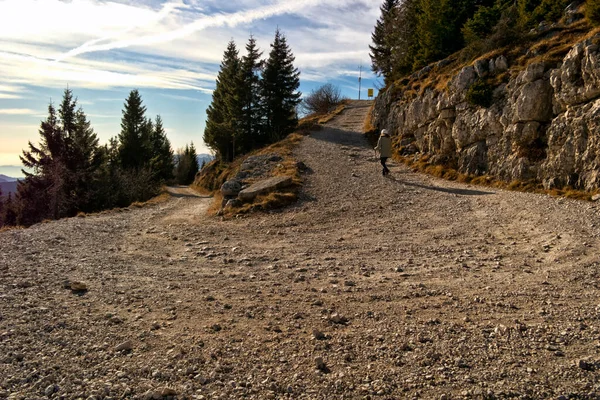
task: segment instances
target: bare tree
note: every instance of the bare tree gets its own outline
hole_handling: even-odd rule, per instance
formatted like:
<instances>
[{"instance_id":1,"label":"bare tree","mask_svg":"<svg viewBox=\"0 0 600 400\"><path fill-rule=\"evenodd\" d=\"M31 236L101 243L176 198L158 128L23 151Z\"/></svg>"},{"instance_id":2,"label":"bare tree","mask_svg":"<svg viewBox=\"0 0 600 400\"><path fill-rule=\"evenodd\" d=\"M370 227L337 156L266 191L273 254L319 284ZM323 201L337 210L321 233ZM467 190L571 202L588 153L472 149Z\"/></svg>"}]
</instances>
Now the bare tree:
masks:
<instances>
[{"instance_id":1,"label":"bare tree","mask_svg":"<svg viewBox=\"0 0 600 400\"><path fill-rule=\"evenodd\" d=\"M302 112L306 114L325 114L332 111L345 99L341 95L340 89L336 86L330 83L328 83L311 92L308 96L303 99L300 105Z\"/></svg>"}]
</instances>

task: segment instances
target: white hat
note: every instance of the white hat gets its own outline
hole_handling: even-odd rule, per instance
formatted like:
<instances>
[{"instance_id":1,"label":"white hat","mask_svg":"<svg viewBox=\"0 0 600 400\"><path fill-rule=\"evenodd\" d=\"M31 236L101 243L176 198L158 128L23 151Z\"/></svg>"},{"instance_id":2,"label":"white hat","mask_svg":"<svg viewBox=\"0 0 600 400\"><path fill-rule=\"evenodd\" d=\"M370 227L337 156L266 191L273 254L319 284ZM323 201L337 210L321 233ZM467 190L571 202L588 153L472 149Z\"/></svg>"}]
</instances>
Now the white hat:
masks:
<instances>
[{"instance_id":1,"label":"white hat","mask_svg":"<svg viewBox=\"0 0 600 400\"><path fill-rule=\"evenodd\" d=\"M388 133L387 129L382 129L381 131L381 135L387 135Z\"/></svg>"}]
</instances>

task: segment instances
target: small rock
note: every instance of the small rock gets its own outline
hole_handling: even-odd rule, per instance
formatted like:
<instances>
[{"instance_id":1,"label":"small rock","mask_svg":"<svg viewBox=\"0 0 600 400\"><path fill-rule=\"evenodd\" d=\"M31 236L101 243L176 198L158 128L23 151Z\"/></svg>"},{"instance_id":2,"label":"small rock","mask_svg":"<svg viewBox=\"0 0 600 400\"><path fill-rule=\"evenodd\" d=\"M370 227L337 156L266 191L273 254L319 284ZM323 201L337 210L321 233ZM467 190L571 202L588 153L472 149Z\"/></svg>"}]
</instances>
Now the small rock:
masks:
<instances>
[{"instance_id":1,"label":"small rock","mask_svg":"<svg viewBox=\"0 0 600 400\"><path fill-rule=\"evenodd\" d=\"M133 343L129 340L120 344L115 347L115 351L119 352L123 352L130 351L133 349Z\"/></svg>"},{"instance_id":2,"label":"small rock","mask_svg":"<svg viewBox=\"0 0 600 400\"><path fill-rule=\"evenodd\" d=\"M597 195L592 196L591 200L593 201L597 201L600 200L600 194L595 194Z\"/></svg>"},{"instance_id":3,"label":"small rock","mask_svg":"<svg viewBox=\"0 0 600 400\"><path fill-rule=\"evenodd\" d=\"M177 391L171 388L166 387L162 389L161 388L160 393L162 397L171 396L175 396L177 395Z\"/></svg>"},{"instance_id":4,"label":"small rock","mask_svg":"<svg viewBox=\"0 0 600 400\"><path fill-rule=\"evenodd\" d=\"M317 340L322 340L326 339L326 337L324 333L317 329L313 329L313 333L312 331L313 337Z\"/></svg>"},{"instance_id":5,"label":"small rock","mask_svg":"<svg viewBox=\"0 0 600 400\"><path fill-rule=\"evenodd\" d=\"M46 396L50 397L52 394L58 391L58 387L56 385L52 384L52 385L47 386L44 392Z\"/></svg>"},{"instance_id":6,"label":"small rock","mask_svg":"<svg viewBox=\"0 0 600 400\"><path fill-rule=\"evenodd\" d=\"M70 289L74 292L84 292L88 290L88 288L86 284L82 282L76 281L71 281L70 284Z\"/></svg>"},{"instance_id":7,"label":"small rock","mask_svg":"<svg viewBox=\"0 0 600 400\"><path fill-rule=\"evenodd\" d=\"M322 357L316 357L314 361L315 361L315 365L318 370L323 371L327 371L328 369Z\"/></svg>"},{"instance_id":8,"label":"small rock","mask_svg":"<svg viewBox=\"0 0 600 400\"><path fill-rule=\"evenodd\" d=\"M329 322L330 321L336 324L346 324L348 321L348 319L342 315L335 313L336 314L332 314L329 318Z\"/></svg>"}]
</instances>

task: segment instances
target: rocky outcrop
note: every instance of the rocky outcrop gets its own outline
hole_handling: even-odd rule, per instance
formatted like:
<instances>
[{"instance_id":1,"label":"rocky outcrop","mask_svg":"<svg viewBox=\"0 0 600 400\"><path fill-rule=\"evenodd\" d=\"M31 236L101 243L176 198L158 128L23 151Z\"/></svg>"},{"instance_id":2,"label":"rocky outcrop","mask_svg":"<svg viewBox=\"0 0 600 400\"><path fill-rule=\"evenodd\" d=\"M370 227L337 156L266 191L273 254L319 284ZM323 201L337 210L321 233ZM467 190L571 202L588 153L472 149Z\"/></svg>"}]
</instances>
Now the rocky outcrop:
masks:
<instances>
[{"instance_id":1,"label":"rocky outcrop","mask_svg":"<svg viewBox=\"0 0 600 400\"><path fill-rule=\"evenodd\" d=\"M242 201L248 202L253 200L259 195L269 193L288 186L292 184L292 176L278 176L267 179L258 182L241 191L238 196Z\"/></svg>"},{"instance_id":2,"label":"rocky outcrop","mask_svg":"<svg viewBox=\"0 0 600 400\"><path fill-rule=\"evenodd\" d=\"M451 80L444 90L428 89L418 96L412 98L400 88L392 87L378 96L372 117L374 126L390 130L396 137L395 143L406 154L417 153L430 155L432 159L452 165L461 172L474 175L488 174L504 180L537 180L549 188L569 185L580 189L591 190L600 187L600 34L574 45L560 63L532 62L525 67L509 65L508 59L503 55L475 61L472 65L463 67ZM469 95L476 83L491 91L492 101L489 107L477 105ZM494 76L507 71L510 78L498 85ZM412 78L417 79L426 73L415 73Z\"/></svg>"}]
</instances>

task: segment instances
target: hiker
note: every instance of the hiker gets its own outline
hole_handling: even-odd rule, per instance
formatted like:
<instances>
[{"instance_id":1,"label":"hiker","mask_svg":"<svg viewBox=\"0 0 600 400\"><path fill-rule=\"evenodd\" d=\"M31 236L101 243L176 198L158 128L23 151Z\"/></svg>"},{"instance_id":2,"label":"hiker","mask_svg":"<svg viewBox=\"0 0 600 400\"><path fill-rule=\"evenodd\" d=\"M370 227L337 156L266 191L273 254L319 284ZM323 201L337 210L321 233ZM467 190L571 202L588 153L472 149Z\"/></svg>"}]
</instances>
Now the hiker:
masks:
<instances>
[{"instance_id":1,"label":"hiker","mask_svg":"<svg viewBox=\"0 0 600 400\"><path fill-rule=\"evenodd\" d=\"M390 171L386 165L386 162L389 157L391 157L391 138L386 129L382 129L377 145L375 148L376 151L379 152L380 157L380 161L383 168L382 174L384 176L389 175Z\"/></svg>"}]
</instances>

